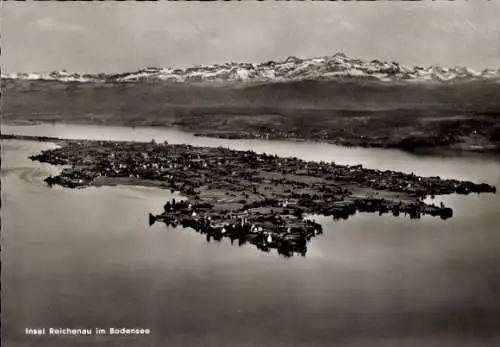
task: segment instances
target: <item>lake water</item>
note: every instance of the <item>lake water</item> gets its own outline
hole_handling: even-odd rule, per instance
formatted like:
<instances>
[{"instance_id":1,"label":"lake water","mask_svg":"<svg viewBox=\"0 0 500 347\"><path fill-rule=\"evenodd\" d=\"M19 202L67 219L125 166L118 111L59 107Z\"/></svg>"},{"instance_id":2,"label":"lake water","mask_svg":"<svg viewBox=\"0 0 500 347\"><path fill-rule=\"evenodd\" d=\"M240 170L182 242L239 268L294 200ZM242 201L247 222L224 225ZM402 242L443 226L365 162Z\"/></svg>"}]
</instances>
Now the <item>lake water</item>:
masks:
<instances>
[{"instance_id":1,"label":"lake water","mask_svg":"<svg viewBox=\"0 0 500 347\"><path fill-rule=\"evenodd\" d=\"M172 193L155 189L127 187L108 187L77 190L46 186L42 178L58 171L57 167L30 161L27 157L53 144L2 140L2 338L6 346L225 346L229 347L262 346L354 346L412 347L421 346L500 346L500 195L449 196L441 199L454 209L454 218L445 221L429 217L418 220L399 217L359 214L345 222L323 217L324 233L309 244L307 256L287 259L274 253L263 253L250 246L232 246L229 242L207 243L204 237L190 230L166 228L162 223L148 227L148 212L159 212ZM253 150L306 159L329 161L485 182L500 186L500 162L489 159L418 157L394 150L350 149L324 144L208 139L169 129L47 124L31 126L1 126L4 133L118 140L164 141ZM25 335L25 329L44 327L105 328L150 328L152 335L140 337L85 336L79 337L34 337Z\"/></svg>"}]
</instances>

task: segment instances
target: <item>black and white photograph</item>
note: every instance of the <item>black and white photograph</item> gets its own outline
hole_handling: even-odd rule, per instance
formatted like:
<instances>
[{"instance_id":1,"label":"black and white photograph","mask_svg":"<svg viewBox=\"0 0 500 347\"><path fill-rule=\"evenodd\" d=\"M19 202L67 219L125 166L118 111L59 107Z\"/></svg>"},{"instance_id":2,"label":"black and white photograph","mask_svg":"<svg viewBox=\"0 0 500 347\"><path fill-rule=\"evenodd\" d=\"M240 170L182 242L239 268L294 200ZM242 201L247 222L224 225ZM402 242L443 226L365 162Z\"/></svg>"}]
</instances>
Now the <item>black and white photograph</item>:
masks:
<instances>
[{"instance_id":1,"label":"black and white photograph","mask_svg":"<svg viewBox=\"0 0 500 347\"><path fill-rule=\"evenodd\" d=\"M1 1L1 324L2 346L11 347L500 347L500 154L500 1L248 1Z\"/></svg>"}]
</instances>

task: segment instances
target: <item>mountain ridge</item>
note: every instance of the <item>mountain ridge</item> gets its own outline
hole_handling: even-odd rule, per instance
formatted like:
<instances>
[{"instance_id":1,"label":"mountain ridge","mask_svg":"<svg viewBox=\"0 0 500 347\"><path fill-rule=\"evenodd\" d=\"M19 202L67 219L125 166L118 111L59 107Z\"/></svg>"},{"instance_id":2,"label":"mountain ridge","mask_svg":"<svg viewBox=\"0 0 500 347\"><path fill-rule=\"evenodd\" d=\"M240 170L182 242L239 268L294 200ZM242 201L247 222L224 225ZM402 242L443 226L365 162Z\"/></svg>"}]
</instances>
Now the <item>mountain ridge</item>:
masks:
<instances>
[{"instance_id":1,"label":"mountain ridge","mask_svg":"<svg viewBox=\"0 0 500 347\"><path fill-rule=\"evenodd\" d=\"M291 56L281 61L269 61L261 63L239 63L231 62L220 64L200 65L184 68L170 68L148 67L131 72L115 73L70 73L64 70L47 73L18 73L2 75L2 79L43 80L66 82L76 82L127 83L148 82L199 83L244 83L281 82L311 80L331 81L348 80L354 80L396 83L450 83L466 81L480 80L500 82L500 69L485 69L479 72L467 67L458 67L448 68L437 65L426 67L420 66L408 67L395 62L388 62L377 60L365 60L349 57L343 53L337 53L333 55L313 58L302 58Z\"/></svg>"}]
</instances>

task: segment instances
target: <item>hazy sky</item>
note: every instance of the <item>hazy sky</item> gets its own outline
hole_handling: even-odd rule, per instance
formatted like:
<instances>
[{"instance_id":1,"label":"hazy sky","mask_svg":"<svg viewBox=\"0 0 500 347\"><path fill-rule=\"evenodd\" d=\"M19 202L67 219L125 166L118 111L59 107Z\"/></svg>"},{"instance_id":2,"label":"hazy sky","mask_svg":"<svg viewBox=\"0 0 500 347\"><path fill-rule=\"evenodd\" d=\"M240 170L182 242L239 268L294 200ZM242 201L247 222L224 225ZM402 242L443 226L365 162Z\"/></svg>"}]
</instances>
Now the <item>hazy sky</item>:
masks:
<instances>
[{"instance_id":1,"label":"hazy sky","mask_svg":"<svg viewBox=\"0 0 500 347\"><path fill-rule=\"evenodd\" d=\"M146 3L134 2L2 2L2 73L65 69L76 72L123 71L150 66L182 66L230 61L260 62L275 59L283 59L291 55L306 57L329 55L341 51L354 57L395 61L408 65L426 65L439 64L447 66L465 65L477 69L500 66L500 1L381 2L173 2Z\"/></svg>"}]
</instances>

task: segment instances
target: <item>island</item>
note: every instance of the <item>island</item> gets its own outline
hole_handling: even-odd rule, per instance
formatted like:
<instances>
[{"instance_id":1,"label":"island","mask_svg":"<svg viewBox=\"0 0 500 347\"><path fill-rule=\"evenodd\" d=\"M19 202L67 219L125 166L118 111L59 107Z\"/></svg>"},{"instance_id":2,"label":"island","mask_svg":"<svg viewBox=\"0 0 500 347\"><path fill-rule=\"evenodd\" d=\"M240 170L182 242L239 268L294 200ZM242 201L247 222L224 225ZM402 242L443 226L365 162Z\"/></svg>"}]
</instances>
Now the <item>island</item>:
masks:
<instances>
[{"instance_id":1,"label":"island","mask_svg":"<svg viewBox=\"0 0 500 347\"><path fill-rule=\"evenodd\" d=\"M496 187L487 184L436 177L423 177L410 173L365 168L361 165L340 165L333 162L309 162L293 157L282 157L249 151L238 151L223 147L214 148L151 142L129 142L82 140L65 140L57 138L10 135L3 134L1 139L14 139L53 142L59 146L31 156L31 160L64 166L59 175L46 177L47 184L73 188L109 185L147 185L180 192L184 199L166 201L161 214L149 214L150 224L160 221L168 225L187 227L206 235L207 240L227 238L240 244L251 243L263 252L277 249L279 253L287 257L297 254L306 255L308 240L322 233L322 226L313 219L315 215L331 216L335 219L346 219L358 212L399 215L403 214L416 219L424 215L436 216L445 219L452 217L452 209L441 204L437 205L424 202L427 197L449 194L496 193Z\"/></svg>"}]
</instances>

